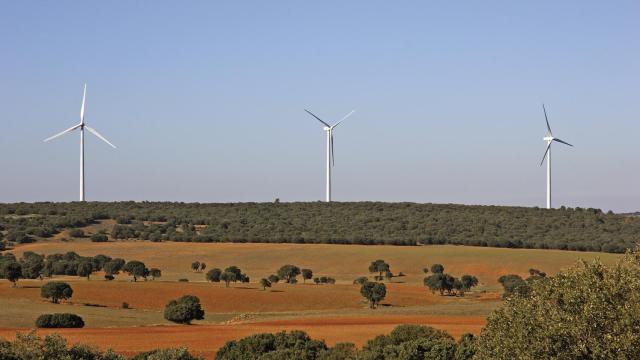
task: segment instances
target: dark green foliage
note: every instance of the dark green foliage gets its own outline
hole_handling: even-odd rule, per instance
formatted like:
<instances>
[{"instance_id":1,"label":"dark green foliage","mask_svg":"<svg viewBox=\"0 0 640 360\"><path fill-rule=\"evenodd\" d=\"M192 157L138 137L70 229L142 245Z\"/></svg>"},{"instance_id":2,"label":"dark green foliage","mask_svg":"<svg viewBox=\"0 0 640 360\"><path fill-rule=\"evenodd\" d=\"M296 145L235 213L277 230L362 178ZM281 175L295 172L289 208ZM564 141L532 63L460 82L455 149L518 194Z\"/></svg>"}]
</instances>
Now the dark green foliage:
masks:
<instances>
[{"instance_id":1,"label":"dark green foliage","mask_svg":"<svg viewBox=\"0 0 640 360\"><path fill-rule=\"evenodd\" d=\"M271 285L278 283L280 279L277 275L273 274L266 278L273 284Z\"/></svg>"},{"instance_id":2,"label":"dark green foliage","mask_svg":"<svg viewBox=\"0 0 640 360\"><path fill-rule=\"evenodd\" d=\"M71 298L73 294L73 291L70 285L65 282L59 281L53 281L47 283L41 287L41 297L49 299L54 303L59 303L59 300L67 300Z\"/></svg>"},{"instance_id":3,"label":"dark green foliage","mask_svg":"<svg viewBox=\"0 0 640 360\"><path fill-rule=\"evenodd\" d=\"M165 306L164 315L165 319L174 322L184 324L190 324L194 320L200 320L204 319L204 310L202 310L199 298L191 295L186 295L176 300L172 300Z\"/></svg>"},{"instance_id":4,"label":"dark green foliage","mask_svg":"<svg viewBox=\"0 0 640 360\"><path fill-rule=\"evenodd\" d=\"M243 282L241 283L249 282L249 277L245 274L242 273L240 269L236 266L230 266L224 270L220 276L220 280L224 281L227 288L231 282Z\"/></svg>"},{"instance_id":5,"label":"dark green foliage","mask_svg":"<svg viewBox=\"0 0 640 360\"><path fill-rule=\"evenodd\" d=\"M154 279L159 278L162 276L161 270L157 268L151 268L148 273L152 278L152 280L156 280Z\"/></svg>"},{"instance_id":6,"label":"dark green foliage","mask_svg":"<svg viewBox=\"0 0 640 360\"><path fill-rule=\"evenodd\" d=\"M103 266L103 269L107 275L114 275L119 273L122 268L124 267L125 263L124 259L119 258L115 258L117 259L110 260L106 262Z\"/></svg>"},{"instance_id":7,"label":"dark green foliage","mask_svg":"<svg viewBox=\"0 0 640 360\"><path fill-rule=\"evenodd\" d=\"M318 277L314 278L314 283L317 284L335 284L335 279L331 277L321 276L322 277Z\"/></svg>"},{"instance_id":8,"label":"dark green foliage","mask_svg":"<svg viewBox=\"0 0 640 360\"><path fill-rule=\"evenodd\" d=\"M303 282L307 282L305 281L313 278L313 271L310 269L301 269L301 273L303 278Z\"/></svg>"},{"instance_id":9,"label":"dark green foliage","mask_svg":"<svg viewBox=\"0 0 640 360\"><path fill-rule=\"evenodd\" d=\"M475 351L477 339L473 334L467 333L462 335L458 343L454 358L456 360L469 360L473 358Z\"/></svg>"},{"instance_id":10,"label":"dark green foliage","mask_svg":"<svg viewBox=\"0 0 640 360\"><path fill-rule=\"evenodd\" d=\"M448 274L440 273L435 273L427 277L423 280L424 285L428 287L432 293L438 291L442 296L445 292L450 295L453 291L456 278Z\"/></svg>"},{"instance_id":11,"label":"dark green foliage","mask_svg":"<svg viewBox=\"0 0 640 360\"><path fill-rule=\"evenodd\" d=\"M296 330L289 332L281 332L274 334L265 333L253 335L240 340L227 342L224 346L219 349L216 355L216 360L251 360L255 359L266 360L292 359L299 360L310 360L319 359L320 354L326 351L327 347L324 341L311 339L305 332Z\"/></svg>"},{"instance_id":12,"label":"dark green foliage","mask_svg":"<svg viewBox=\"0 0 640 360\"><path fill-rule=\"evenodd\" d=\"M75 314L67 313L56 313L52 314L43 314L38 317L36 321L36 327L41 328L80 328L84 327L85 323L81 317Z\"/></svg>"},{"instance_id":13,"label":"dark green foliage","mask_svg":"<svg viewBox=\"0 0 640 360\"><path fill-rule=\"evenodd\" d=\"M557 249L584 251L622 252L634 246L640 234L640 217L606 214L596 209L552 209L493 206L473 206L441 204L389 203L362 202L358 203L254 203L202 204L134 202L103 203L99 202L41 203L0 204L0 224L7 232L7 240L16 242L31 241L25 229L40 227L49 229L53 232L86 226L99 219L128 217L132 224L117 224L112 231L112 238L134 238L151 239L151 233L158 240L206 242L267 242L414 245L418 243L429 244L452 244L499 247ZM38 216L2 216L18 214L33 214ZM195 230L193 225L207 225L201 230ZM144 226L143 221L163 222ZM187 232L176 231L176 227L187 227ZM24 236L15 237L16 232Z\"/></svg>"},{"instance_id":14,"label":"dark green foliage","mask_svg":"<svg viewBox=\"0 0 640 360\"><path fill-rule=\"evenodd\" d=\"M200 262L198 261L196 261L191 264L191 270L194 271L199 271L200 267Z\"/></svg>"},{"instance_id":15,"label":"dark green foliage","mask_svg":"<svg viewBox=\"0 0 640 360\"><path fill-rule=\"evenodd\" d=\"M206 273L206 280L210 282L220 282L221 280L222 271L221 270L217 268L213 268Z\"/></svg>"},{"instance_id":16,"label":"dark green foliage","mask_svg":"<svg viewBox=\"0 0 640 360\"><path fill-rule=\"evenodd\" d=\"M291 280L295 280L297 276L301 274L301 272L300 268L294 265L283 265L277 272L278 277L282 280L283 280L287 283L296 283Z\"/></svg>"},{"instance_id":17,"label":"dark green foliage","mask_svg":"<svg viewBox=\"0 0 640 360\"><path fill-rule=\"evenodd\" d=\"M386 297L386 287L383 283L373 282L365 282L361 287L361 295L367 299L369 303L371 309L375 309L380 302Z\"/></svg>"},{"instance_id":18,"label":"dark green foliage","mask_svg":"<svg viewBox=\"0 0 640 360\"><path fill-rule=\"evenodd\" d=\"M139 277L145 278L148 274L148 270L143 262L135 260L131 260L122 267L122 271L123 271L133 277L135 283Z\"/></svg>"},{"instance_id":19,"label":"dark green foliage","mask_svg":"<svg viewBox=\"0 0 640 360\"><path fill-rule=\"evenodd\" d=\"M78 276L85 277L89 279L91 274L94 270L94 266L92 262L88 259L82 259L78 264L76 272Z\"/></svg>"},{"instance_id":20,"label":"dark green foliage","mask_svg":"<svg viewBox=\"0 0 640 360\"><path fill-rule=\"evenodd\" d=\"M362 276L357 278L353 281L353 284L361 285L365 283L366 282L368 282L368 278L366 276Z\"/></svg>"},{"instance_id":21,"label":"dark green foliage","mask_svg":"<svg viewBox=\"0 0 640 360\"><path fill-rule=\"evenodd\" d=\"M169 349L158 349L141 353L130 358L129 360L202 360L202 358L190 354L186 348L171 348Z\"/></svg>"},{"instance_id":22,"label":"dark green foliage","mask_svg":"<svg viewBox=\"0 0 640 360\"><path fill-rule=\"evenodd\" d=\"M91 236L91 241L94 242L108 242L108 237L106 234L100 233L96 233Z\"/></svg>"},{"instance_id":23,"label":"dark green foliage","mask_svg":"<svg viewBox=\"0 0 640 360\"><path fill-rule=\"evenodd\" d=\"M390 266L383 260L378 260L374 261L370 264L369 268L369 272L372 273L378 273L377 277L376 275L376 280L381 280L384 278L383 275L385 273L390 272Z\"/></svg>"},{"instance_id":24,"label":"dark green foliage","mask_svg":"<svg viewBox=\"0 0 640 360\"><path fill-rule=\"evenodd\" d=\"M504 275L499 278L498 281L503 287L504 291L503 298L507 298L514 294L517 294L521 296L529 296L531 289L528 283L518 275L512 274L508 275Z\"/></svg>"},{"instance_id":25,"label":"dark green foliage","mask_svg":"<svg viewBox=\"0 0 640 360\"><path fill-rule=\"evenodd\" d=\"M35 279L40 277L44 268L44 256L35 253L30 251L25 252L20 260L20 264L22 268L22 277L29 279Z\"/></svg>"},{"instance_id":26,"label":"dark green foliage","mask_svg":"<svg viewBox=\"0 0 640 360\"><path fill-rule=\"evenodd\" d=\"M81 229L71 229L69 232L69 236L76 238L81 238L85 236L84 231Z\"/></svg>"},{"instance_id":27,"label":"dark green foliage","mask_svg":"<svg viewBox=\"0 0 640 360\"><path fill-rule=\"evenodd\" d=\"M444 273L444 266L440 264L433 264L430 269L433 274L440 274Z\"/></svg>"},{"instance_id":28,"label":"dark green foliage","mask_svg":"<svg viewBox=\"0 0 640 360\"><path fill-rule=\"evenodd\" d=\"M454 359L457 349L457 345L452 337L445 332L430 327L415 325L399 325L388 335L381 335L367 342L363 348L360 359L374 360L397 359L426 359L449 360Z\"/></svg>"},{"instance_id":29,"label":"dark green foliage","mask_svg":"<svg viewBox=\"0 0 640 360\"><path fill-rule=\"evenodd\" d=\"M22 266L16 261L9 258L4 260L5 261L0 262L0 277L8 280L11 282L13 287L16 287L17 282L22 276Z\"/></svg>"},{"instance_id":30,"label":"dark green foliage","mask_svg":"<svg viewBox=\"0 0 640 360\"><path fill-rule=\"evenodd\" d=\"M465 291L469 291L470 290L474 287L478 285L478 280L475 276L469 275L463 275L461 278L462 289Z\"/></svg>"},{"instance_id":31,"label":"dark green foliage","mask_svg":"<svg viewBox=\"0 0 640 360\"><path fill-rule=\"evenodd\" d=\"M271 287L271 283L268 279L264 278L263 277L260 281L260 285L264 291L267 287Z\"/></svg>"}]
</instances>

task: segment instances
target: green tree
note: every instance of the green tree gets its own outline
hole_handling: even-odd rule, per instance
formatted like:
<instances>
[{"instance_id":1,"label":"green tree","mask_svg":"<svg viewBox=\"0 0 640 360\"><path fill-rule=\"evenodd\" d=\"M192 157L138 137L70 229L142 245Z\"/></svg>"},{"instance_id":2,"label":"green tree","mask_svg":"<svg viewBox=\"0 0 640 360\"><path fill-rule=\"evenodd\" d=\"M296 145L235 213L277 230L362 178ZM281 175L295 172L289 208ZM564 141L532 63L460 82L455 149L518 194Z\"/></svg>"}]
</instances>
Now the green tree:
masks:
<instances>
[{"instance_id":1,"label":"green tree","mask_svg":"<svg viewBox=\"0 0 640 360\"><path fill-rule=\"evenodd\" d=\"M86 259L82 260L78 264L76 272L78 276L85 277L89 280L91 274L94 270L94 266L90 260Z\"/></svg>"},{"instance_id":2,"label":"green tree","mask_svg":"<svg viewBox=\"0 0 640 360\"><path fill-rule=\"evenodd\" d=\"M301 274L301 270L297 266L288 264L283 266L278 270L277 274L280 279L285 281L287 283L293 283L292 280L296 279L297 276Z\"/></svg>"},{"instance_id":3,"label":"green tree","mask_svg":"<svg viewBox=\"0 0 640 360\"><path fill-rule=\"evenodd\" d=\"M71 287L68 283L60 281L52 281L47 283L41 287L41 297L52 300L50 301L57 304L61 300L67 300L71 298L73 294L73 291Z\"/></svg>"},{"instance_id":4,"label":"green tree","mask_svg":"<svg viewBox=\"0 0 640 360\"><path fill-rule=\"evenodd\" d=\"M318 359L321 353L328 349L324 341L311 339L305 332L295 330L288 333L284 332L273 334L264 333L260 334L255 334L239 340L230 341L220 348L216 354L216 360L222 360L258 359L271 360L289 359L304 360L309 360Z\"/></svg>"},{"instance_id":5,"label":"green tree","mask_svg":"<svg viewBox=\"0 0 640 360\"><path fill-rule=\"evenodd\" d=\"M131 260L123 266L122 271L123 271L133 277L135 283L139 277L146 277L147 269L144 263L140 261L135 260Z\"/></svg>"},{"instance_id":6,"label":"green tree","mask_svg":"<svg viewBox=\"0 0 640 360\"><path fill-rule=\"evenodd\" d=\"M301 269L301 273L303 278L303 282L306 283L306 280L312 279L313 277L313 271L310 269Z\"/></svg>"},{"instance_id":7,"label":"green tree","mask_svg":"<svg viewBox=\"0 0 640 360\"><path fill-rule=\"evenodd\" d=\"M268 286L270 289L271 285L271 282L266 278L262 278L260 281L260 285L262 288L264 292Z\"/></svg>"},{"instance_id":8,"label":"green tree","mask_svg":"<svg viewBox=\"0 0 640 360\"><path fill-rule=\"evenodd\" d=\"M108 261L104 264L103 269L106 275L115 275L119 273L125 265L125 261L123 259L117 258L112 260Z\"/></svg>"},{"instance_id":9,"label":"green tree","mask_svg":"<svg viewBox=\"0 0 640 360\"><path fill-rule=\"evenodd\" d=\"M507 298L504 304L489 317L487 325L482 331L476 346L476 359L637 359L640 346L640 263L640 252L627 254L614 265L605 267L599 260L588 262L582 261L571 268L543 281L532 282L529 295L522 295L516 292Z\"/></svg>"},{"instance_id":10,"label":"green tree","mask_svg":"<svg viewBox=\"0 0 640 360\"><path fill-rule=\"evenodd\" d=\"M361 285L367 282L368 282L368 278L366 276L362 276L357 278L353 281L353 284Z\"/></svg>"},{"instance_id":11,"label":"green tree","mask_svg":"<svg viewBox=\"0 0 640 360\"><path fill-rule=\"evenodd\" d=\"M468 291L472 289L474 287L478 285L478 280L475 276L469 275L463 275L460 280L462 284L462 288L464 291Z\"/></svg>"},{"instance_id":12,"label":"green tree","mask_svg":"<svg viewBox=\"0 0 640 360\"><path fill-rule=\"evenodd\" d=\"M0 265L0 273L1 277L7 279L12 283L12 287L17 287L17 282L22 276L22 266L18 262L9 260L11 261L3 261Z\"/></svg>"},{"instance_id":13,"label":"green tree","mask_svg":"<svg viewBox=\"0 0 640 360\"><path fill-rule=\"evenodd\" d=\"M100 233L96 233L91 236L91 241L94 242L108 242L108 237L106 234Z\"/></svg>"},{"instance_id":14,"label":"green tree","mask_svg":"<svg viewBox=\"0 0 640 360\"><path fill-rule=\"evenodd\" d=\"M207 265L205 264L207 263L201 262L200 265L199 271L202 272L205 270Z\"/></svg>"},{"instance_id":15,"label":"green tree","mask_svg":"<svg viewBox=\"0 0 640 360\"><path fill-rule=\"evenodd\" d=\"M159 278L162 276L162 273L160 269L156 268L153 268L149 269L149 274L152 278L152 280L156 280L154 279Z\"/></svg>"},{"instance_id":16,"label":"green tree","mask_svg":"<svg viewBox=\"0 0 640 360\"><path fill-rule=\"evenodd\" d=\"M383 274L389 271L390 271L390 266L383 260L379 259L374 261L369 265L369 272L372 273L378 273L375 280L380 280L384 279Z\"/></svg>"},{"instance_id":17,"label":"green tree","mask_svg":"<svg viewBox=\"0 0 640 360\"><path fill-rule=\"evenodd\" d=\"M433 264L430 269L433 274L443 274L444 272L444 266L440 264Z\"/></svg>"},{"instance_id":18,"label":"green tree","mask_svg":"<svg viewBox=\"0 0 640 360\"><path fill-rule=\"evenodd\" d=\"M235 272L225 270L220 276L220 280L224 281L225 283L225 287L229 287L230 282L234 282L238 281L236 274Z\"/></svg>"},{"instance_id":19,"label":"green tree","mask_svg":"<svg viewBox=\"0 0 640 360\"><path fill-rule=\"evenodd\" d=\"M367 299L369 303L371 309L375 309L380 302L386 297L386 287L383 283L373 282L365 282L361 287L361 295Z\"/></svg>"},{"instance_id":20,"label":"green tree","mask_svg":"<svg viewBox=\"0 0 640 360\"><path fill-rule=\"evenodd\" d=\"M174 322L184 324L190 324L194 320L200 320L204 319L204 311L201 307L200 301L198 297L190 295L186 295L176 300L172 300L165 306L164 315L165 319Z\"/></svg>"},{"instance_id":21,"label":"green tree","mask_svg":"<svg viewBox=\"0 0 640 360\"><path fill-rule=\"evenodd\" d=\"M195 272L198 271L199 271L200 267L200 262L198 261L196 261L191 264L191 270Z\"/></svg>"},{"instance_id":22,"label":"green tree","mask_svg":"<svg viewBox=\"0 0 640 360\"><path fill-rule=\"evenodd\" d=\"M220 282L221 280L222 271L218 268L212 268L214 269L210 269L206 274L206 280L210 282Z\"/></svg>"},{"instance_id":23,"label":"green tree","mask_svg":"<svg viewBox=\"0 0 640 360\"><path fill-rule=\"evenodd\" d=\"M23 255L20 261L20 264L22 268L22 276L27 279L35 279L41 277L44 266L44 256L35 253L30 251L26 251Z\"/></svg>"},{"instance_id":24,"label":"green tree","mask_svg":"<svg viewBox=\"0 0 640 360\"><path fill-rule=\"evenodd\" d=\"M267 278L270 282L272 285L278 283L280 279L277 275L273 274Z\"/></svg>"}]
</instances>

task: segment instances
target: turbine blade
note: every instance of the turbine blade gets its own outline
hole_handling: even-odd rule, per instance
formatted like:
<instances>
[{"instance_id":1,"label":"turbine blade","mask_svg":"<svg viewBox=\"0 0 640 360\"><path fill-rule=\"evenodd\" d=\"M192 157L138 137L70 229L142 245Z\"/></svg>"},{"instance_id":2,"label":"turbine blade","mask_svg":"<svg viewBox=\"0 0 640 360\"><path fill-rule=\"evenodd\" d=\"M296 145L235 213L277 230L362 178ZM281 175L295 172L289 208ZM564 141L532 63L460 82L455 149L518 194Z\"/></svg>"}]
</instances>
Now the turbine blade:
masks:
<instances>
[{"instance_id":1,"label":"turbine blade","mask_svg":"<svg viewBox=\"0 0 640 360\"><path fill-rule=\"evenodd\" d=\"M330 137L331 149L331 153L332 165L335 166L334 148L334 146L333 133L331 133Z\"/></svg>"},{"instance_id":2,"label":"turbine blade","mask_svg":"<svg viewBox=\"0 0 640 360\"><path fill-rule=\"evenodd\" d=\"M553 141L556 141L572 147L574 146L560 139L556 138L554 138Z\"/></svg>"},{"instance_id":3,"label":"turbine blade","mask_svg":"<svg viewBox=\"0 0 640 360\"><path fill-rule=\"evenodd\" d=\"M546 158L551 146L551 142L549 142L549 143L544 154L540 164L541 167L543 163Z\"/></svg>"},{"instance_id":4,"label":"turbine blade","mask_svg":"<svg viewBox=\"0 0 640 360\"><path fill-rule=\"evenodd\" d=\"M103 141L114 148L116 148L116 146L111 143L101 135L94 129L90 127L85 125L85 128L90 132Z\"/></svg>"},{"instance_id":5,"label":"turbine blade","mask_svg":"<svg viewBox=\"0 0 640 360\"><path fill-rule=\"evenodd\" d=\"M335 128L336 127L342 122L352 115L355 111L356 110L353 110L345 116L339 121L335 124L334 124L332 128Z\"/></svg>"},{"instance_id":6,"label":"turbine blade","mask_svg":"<svg viewBox=\"0 0 640 360\"><path fill-rule=\"evenodd\" d=\"M80 114L81 124L84 124L84 117L86 98L86 84L85 82L84 86L82 103L81 108Z\"/></svg>"},{"instance_id":7,"label":"turbine blade","mask_svg":"<svg viewBox=\"0 0 640 360\"><path fill-rule=\"evenodd\" d=\"M545 105L543 103L543 109L545 117L546 123L548 130L549 135L552 135L552 133L549 123L546 111Z\"/></svg>"},{"instance_id":8,"label":"turbine blade","mask_svg":"<svg viewBox=\"0 0 640 360\"><path fill-rule=\"evenodd\" d=\"M46 142L58 137L62 135L72 131L80 127L81 125L82 124L78 124L52 136L44 140L44 142Z\"/></svg>"},{"instance_id":9,"label":"turbine blade","mask_svg":"<svg viewBox=\"0 0 640 360\"><path fill-rule=\"evenodd\" d=\"M329 124L322 120L314 114L308 110L306 109L304 109L306 112L315 118L320 122L327 127L332 127Z\"/></svg>"}]
</instances>

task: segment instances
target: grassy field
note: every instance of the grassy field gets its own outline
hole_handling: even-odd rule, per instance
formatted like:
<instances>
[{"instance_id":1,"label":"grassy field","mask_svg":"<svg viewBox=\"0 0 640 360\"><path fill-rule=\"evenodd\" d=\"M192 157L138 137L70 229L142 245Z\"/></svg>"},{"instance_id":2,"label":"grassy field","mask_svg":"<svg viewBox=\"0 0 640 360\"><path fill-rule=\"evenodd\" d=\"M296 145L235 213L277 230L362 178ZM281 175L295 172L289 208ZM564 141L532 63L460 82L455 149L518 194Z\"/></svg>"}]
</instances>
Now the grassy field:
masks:
<instances>
[{"instance_id":1,"label":"grassy field","mask_svg":"<svg viewBox=\"0 0 640 360\"><path fill-rule=\"evenodd\" d=\"M265 244L215 244L132 241L98 243L82 240L62 242L53 240L20 246L12 251L19 257L25 250L45 254L74 251L86 257L100 254L144 261L148 267L157 267L163 270L162 279L134 283L125 275L119 275L115 281L105 282L99 272L91 280L75 277L56 277L69 282L75 291L72 300L56 306L40 298L40 286L48 280L20 280L18 288L11 288L7 281L0 281L0 307L5 310L0 315L0 337L10 337L31 327L39 314L53 312L74 312L85 318L86 328L74 330L56 330L74 341L82 341L128 353L166 346L187 346L211 358L217 348L227 341L258 332L301 329L330 343L349 341L361 345L368 339L391 330L394 326L404 323L417 323L443 328L455 336L468 332L479 333L488 314L500 304L500 289L496 278L507 273L526 275L529 268L537 268L552 274L575 263L579 259L599 258L606 263L613 263L618 256L613 254L539 250L484 248L457 246L418 246L414 247L335 245ZM480 280L479 288L462 299L431 294L422 284L423 268L435 263L444 263L446 271L456 276L475 274ZM368 264L375 259L386 259L395 275L401 272L407 275L387 283L388 295L379 309L369 310L352 281L358 276L367 275ZM282 265L287 263L313 269L316 276L327 275L339 280L336 285L278 284L264 292L257 284L258 279L274 273ZM163 307L169 300L187 294L199 296L207 315L205 319L192 326L170 325L162 316ZM204 274L190 271L190 264L195 260L207 263L207 269L237 265L251 277L251 284L234 284L228 289L223 285L204 282ZM132 309L121 309L122 302L127 302ZM176 281L180 278L189 278L189 283Z\"/></svg>"}]
</instances>

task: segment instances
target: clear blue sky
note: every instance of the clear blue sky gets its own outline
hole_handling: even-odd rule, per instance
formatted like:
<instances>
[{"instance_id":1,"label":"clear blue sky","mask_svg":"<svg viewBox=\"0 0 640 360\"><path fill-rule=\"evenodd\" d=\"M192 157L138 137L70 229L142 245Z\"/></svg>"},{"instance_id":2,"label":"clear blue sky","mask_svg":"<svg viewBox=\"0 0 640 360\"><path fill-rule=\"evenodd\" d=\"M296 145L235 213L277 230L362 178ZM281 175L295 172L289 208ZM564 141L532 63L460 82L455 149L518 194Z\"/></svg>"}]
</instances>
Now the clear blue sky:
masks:
<instances>
[{"instance_id":1,"label":"clear blue sky","mask_svg":"<svg viewBox=\"0 0 640 360\"><path fill-rule=\"evenodd\" d=\"M41 140L78 122L83 82L88 82L87 122L119 147L115 151L89 134L87 141L87 199L92 200L164 200L214 202L257 201L312 201L324 198L324 132L317 122L303 112L306 107L332 122L354 108L357 113L335 130L334 198L340 201L367 200L543 206L545 202L545 168L538 166L544 151L545 128L541 105L545 101L554 133L576 147L555 146L553 155L555 204L627 211L640 209L640 2L635 1L470 1L466 2L382 1L196 1L44 2L3 1L0 5L0 202L31 201L68 201L77 199L79 135L74 133L45 144Z\"/></svg>"}]
</instances>

